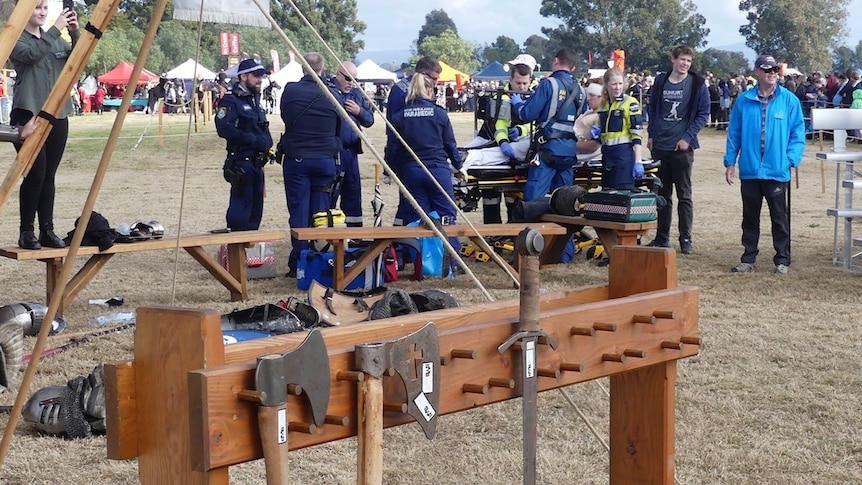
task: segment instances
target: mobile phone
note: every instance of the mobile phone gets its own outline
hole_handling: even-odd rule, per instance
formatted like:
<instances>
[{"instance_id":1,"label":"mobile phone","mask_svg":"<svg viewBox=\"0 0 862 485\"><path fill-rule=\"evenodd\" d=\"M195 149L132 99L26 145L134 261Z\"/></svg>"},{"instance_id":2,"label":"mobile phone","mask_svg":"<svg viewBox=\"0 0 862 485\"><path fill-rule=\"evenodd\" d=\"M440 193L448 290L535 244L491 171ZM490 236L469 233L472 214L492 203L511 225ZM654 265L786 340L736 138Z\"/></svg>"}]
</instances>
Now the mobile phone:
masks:
<instances>
[{"instance_id":1,"label":"mobile phone","mask_svg":"<svg viewBox=\"0 0 862 485\"><path fill-rule=\"evenodd\" d=\"M75 10L74 9L74 0L63 0L63 9L71 11Z\"/></svg>"}]
</instances>

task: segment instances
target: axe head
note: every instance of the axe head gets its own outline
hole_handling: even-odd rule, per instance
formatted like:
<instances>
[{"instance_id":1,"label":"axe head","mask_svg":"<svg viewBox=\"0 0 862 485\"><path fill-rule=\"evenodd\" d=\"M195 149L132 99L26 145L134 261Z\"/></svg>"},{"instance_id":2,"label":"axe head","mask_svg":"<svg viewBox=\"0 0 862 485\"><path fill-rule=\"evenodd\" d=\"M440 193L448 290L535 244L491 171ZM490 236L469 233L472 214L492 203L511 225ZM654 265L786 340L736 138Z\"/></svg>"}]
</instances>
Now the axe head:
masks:
<instances>
[{"instance_id":1,"label":"axe head","mask_svg":"<svg viewBox=\"0 0 862 485\"><path fill-rule=\"evenodd\" d=\"M313 329L299 346L282 354L259 357L256 375L256 390L266 392L266 397L261 404L268 406L285 404L287 396L287 385L292 384L299 385L309 401L314 422L318 426L323 426L330 395L330 371L329 360L325 342L320 331Z\"/></svg>"}]
</instances>

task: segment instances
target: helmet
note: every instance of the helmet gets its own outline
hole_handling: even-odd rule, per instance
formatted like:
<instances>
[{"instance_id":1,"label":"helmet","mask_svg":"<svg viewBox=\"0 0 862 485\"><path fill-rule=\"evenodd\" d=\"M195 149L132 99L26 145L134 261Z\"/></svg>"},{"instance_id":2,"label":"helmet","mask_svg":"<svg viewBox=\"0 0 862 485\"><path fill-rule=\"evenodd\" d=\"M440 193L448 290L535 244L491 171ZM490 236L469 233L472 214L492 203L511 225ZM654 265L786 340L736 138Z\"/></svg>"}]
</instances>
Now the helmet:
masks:
<instances>
[{"instance_id":1,"label":"helmet","mask_svg":"<svg viewBox=\"0 0 862 485\"><path fill-rule=\"evenodd\" d=\"M130 227L130 234L134 236L138 239L159 239L163 237L165 232L164 227L158 221L140 222L141 221L133 223Z\"/></svg>"},{"instance_id":2,"label":"helmet","mask_svg":"<svg viewBox=\"0 0 862 485\"><path fill-rule=\"evenodd\" d=\"M9 322L17 322L22 326L24 335L29 336L34 336L39 333L48 308L40 303L30 302L7 305L0 307L0 325ZM52 327L49 335L54 335L62 332L66 327L66 321L61 317L55 317L52 323Z\"/></svg>"},{"instance_id":3,"label":"helmet","mask_svg":"<svg viewBox=\"0 0 862 485\"><path fill-rule=\"evenodd\" d=\"M103 366L99 363L88 376L79 376L69 381L66 386L55 385L42 388L32 395L25 404L23 414L24 420L33 423L39 431L52 435L64 435L72 439L89 437L94 431L105 433L105 402Z\"/></svg>"}]
</instances>

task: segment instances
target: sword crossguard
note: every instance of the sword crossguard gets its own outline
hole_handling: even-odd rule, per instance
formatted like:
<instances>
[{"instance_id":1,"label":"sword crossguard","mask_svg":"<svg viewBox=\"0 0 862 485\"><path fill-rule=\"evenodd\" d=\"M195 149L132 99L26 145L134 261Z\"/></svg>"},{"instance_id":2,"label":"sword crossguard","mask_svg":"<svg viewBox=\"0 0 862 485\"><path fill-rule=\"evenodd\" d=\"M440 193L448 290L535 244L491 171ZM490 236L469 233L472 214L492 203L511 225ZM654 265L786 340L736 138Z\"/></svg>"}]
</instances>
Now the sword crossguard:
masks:
<instances>
[{"instance_id":1,"label":"sword crossguard","mask_svg":"<svg viewBox=\"0 0 862 485\"><path fill-rule=\"evenodd\" d=\"M547 341L548 345L555 351L557 348L558 344L556 339L542 330L536 331L519 331L513 334L498 347L498 352L501 354L505 353L509 348L517 342L527 338L537 338L544 337Z\"/></svg>"}]
</instances>

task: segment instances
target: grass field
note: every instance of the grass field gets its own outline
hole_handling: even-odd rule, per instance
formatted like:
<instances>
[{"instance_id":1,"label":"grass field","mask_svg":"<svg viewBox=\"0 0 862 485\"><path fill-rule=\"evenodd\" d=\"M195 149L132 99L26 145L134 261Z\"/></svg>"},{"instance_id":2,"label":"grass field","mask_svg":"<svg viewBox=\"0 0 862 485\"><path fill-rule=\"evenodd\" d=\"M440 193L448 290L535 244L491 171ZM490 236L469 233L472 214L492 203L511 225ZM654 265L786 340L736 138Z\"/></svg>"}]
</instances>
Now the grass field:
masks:
<instances>
[{"instance_id":1,"label":"grass field","mask_svg":"<svg viewBox=\"0 0 862 485\"><path fill-rule=\"evenodd\" d=\"M792 264L789 275L773 276L771 239L765 207L759 273L742 275L728 273L741 256L741 206L738 185L729 187L723 179L724 132L705 129L694 167L695 223L693 256L678 255L679 284L700 287L700 332L704 342L699 356L680 361L677 390L676 475L680 484L780 484L785 485L862 484L862 379L855 359L862 354L862 275L832 265L833 220L825 212L835 204L835 167L827 164L824 174L814 156L819 144L810 141L793 192ZM223 226L229 190L220 173L225 149L210 123L188 138L189 120L179 115L165 116L161 145L157 120L130 112L95 208L112 223L158 220L169 235L197 233ZM385 431L385 484L513 484L521 482L521 402L512 401L440 418L436 440L428 442L415 425ZM164 251L121 255L114 257L66 311L67 333L50 338L48 348L64 344L72 335L93 330L86 322L108 310L87 303L88 299L124 296L128 309L143 305L175 305L228 311L238 306L228 302L228 292L187 255ZM0 483L136 483L137 463L106 461L104 437L75 441L40 436L31 426L20 423L0 477ZM538 482L549 484L607 484L608 455L558 393L544 393L540 396ZM55 222L58 234L71 230L87 196L114 114L72 117L70 141L59 172ZM88 373L97 363L131 358L133 333L123 331L43 361L30 391ZM342 484L355 482L355 440L346 440L291 453L291 478L295 483ZM44 300L44 264L2 259L0 263L0 304ZM542 272L543 286L551 290L606 283L607 270L579 255L574 263ZM280 167L269 165L263 229L287 229L287 214ZM594 382L568 389L602 435L607 437L607 397ZM444 287L465 303L483 302L482 294L466 277L453 280L399 281L396 286L408 289ZM252 280L249 306L298 294L292 279ZM470 263L495 299L516 298L517 293L493 263ZM18 234L17 190L0 214L0 246L15 245ZM263 461L231 468L233 483L263 483ZM371 224L370 202L373 186L373 159L368 152L362 156L366 224ZM458 140L463 144L472 137L473 121L469 114L452 114ZM384 186L384 221L391 223L397 201L395 186ZM377 149L384 145L383 126L379 117L368 133ZM11 145L0 146L0 167L5 173L15 156ZM289 242L276 243L280 275L285 273ZM15 389L0 394L0 406L14 403ZM274 139L284 127L281 121L271 116ZM469 212L468 217L478 223L482 214ZM144 130L148 135L132 150ZM7 416L0 416L0 427L5 428ZM28 350L36 340L27 338Z\"/></svg>"}]
</instances>

